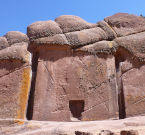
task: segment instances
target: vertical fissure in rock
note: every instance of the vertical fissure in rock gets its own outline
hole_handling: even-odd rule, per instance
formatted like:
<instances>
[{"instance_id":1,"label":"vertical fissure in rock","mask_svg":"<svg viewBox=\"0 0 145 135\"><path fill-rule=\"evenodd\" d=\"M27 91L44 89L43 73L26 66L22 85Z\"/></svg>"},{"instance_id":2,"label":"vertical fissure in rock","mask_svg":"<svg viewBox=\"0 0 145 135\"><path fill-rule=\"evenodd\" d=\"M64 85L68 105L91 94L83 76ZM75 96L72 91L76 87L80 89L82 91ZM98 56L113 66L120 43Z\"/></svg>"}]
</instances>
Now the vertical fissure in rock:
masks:
<instances>
[{"instance_id":1,"label":"vertical fissure in rock","mask_svg":"<svg viewBox=\"0 0 145 135\"><path fill-rule=\"evenodd\" d=\"M126 118L126 114L125 105L125 100L124 96L123 83L121 78L120 85L120 95L119 93L118 98L119 102L118 100L119 106L119 119L123 119Z\"/></svg>"},{"instance_id":2,"label":"vertical fissure in rock","mask_svg":"<svg viewBox=\"0 0 145 135\"><path fill-rule=\"evenodd\" d=\"M123 119L126 118L125 102L124 94L123 85L122 79L121 66L121 62L125 61L121 58L117 56L115 56L115 60L116 72L116 77L118 89L118 99L119 113L119 119Z\"/></svg>"},{"instance_id":3,"label":"vertical fissure in rock","mask_svg":"<svg viewBox=\"0 0 145 135\"><path fill-rule=\"evenodd\" d=\"M35 86L37 73L38 59L38 54L36 51L34 54L33 52L32 61L32 76L31 85L29 97L27 111L27 116L26 116L28 120L31 120L33 115L33 112L34 100Z\"/></svg>"}]
</instances>

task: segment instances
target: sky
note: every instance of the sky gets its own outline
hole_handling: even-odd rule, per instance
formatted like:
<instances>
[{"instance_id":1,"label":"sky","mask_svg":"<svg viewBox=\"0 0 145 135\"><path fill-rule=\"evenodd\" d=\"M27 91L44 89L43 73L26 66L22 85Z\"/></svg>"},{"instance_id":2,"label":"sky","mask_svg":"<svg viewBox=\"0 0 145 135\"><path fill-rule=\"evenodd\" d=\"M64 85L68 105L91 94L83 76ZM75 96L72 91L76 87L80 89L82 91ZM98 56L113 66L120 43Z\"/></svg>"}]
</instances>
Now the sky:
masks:
<instances>
[{"instance_id":1,"label":"sky","mask_svg":"<svg viewBox=\"0 0 145 135\"><path fill-rule=\"evenodd\" d=\"M94 23L104 19L105 17L110 16L116 13L120 12L132 14L139 15L141 14L145 16L145 0L0 0L0 36L2 36L8 32L9 31L19 31L25 33L26 33L27 29L27 26L34 22L38 21L49 20L53 20L57 17L61 15L75 15L80 17L89 22Z\"/></svg>"}]
</instances>

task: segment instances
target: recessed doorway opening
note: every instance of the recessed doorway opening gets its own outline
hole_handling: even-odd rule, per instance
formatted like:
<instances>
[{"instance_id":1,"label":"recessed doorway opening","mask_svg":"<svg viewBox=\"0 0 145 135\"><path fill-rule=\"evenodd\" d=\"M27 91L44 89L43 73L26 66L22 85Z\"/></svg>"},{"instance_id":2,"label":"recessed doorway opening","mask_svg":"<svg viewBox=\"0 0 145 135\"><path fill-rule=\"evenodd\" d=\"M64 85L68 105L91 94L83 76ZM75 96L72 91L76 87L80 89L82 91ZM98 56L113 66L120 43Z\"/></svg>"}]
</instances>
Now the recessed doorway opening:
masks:
<instances>
[{"instance_id":1,"label":"recessed doorway opening","mask_svg":"<svg viewBox=\"0 0 145 135\"><path fill-rule=\"evenodd\" d=\"M78 119L76 120L81 120L82 112L84 112L84 103L85 105L84 100L70 100L69 103L69 107L73 118Z\"/></svg>"}]
</instances>

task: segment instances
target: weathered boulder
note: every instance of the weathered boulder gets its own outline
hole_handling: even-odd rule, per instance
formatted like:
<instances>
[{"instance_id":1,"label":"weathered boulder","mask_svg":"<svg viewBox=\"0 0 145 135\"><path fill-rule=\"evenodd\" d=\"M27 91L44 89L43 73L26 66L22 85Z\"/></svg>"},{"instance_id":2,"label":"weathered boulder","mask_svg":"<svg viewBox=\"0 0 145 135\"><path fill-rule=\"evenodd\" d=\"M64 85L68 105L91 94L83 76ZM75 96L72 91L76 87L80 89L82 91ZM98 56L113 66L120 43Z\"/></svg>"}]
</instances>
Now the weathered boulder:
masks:
<instances>
[{"instance_id":1,"label":"weathered boulder","mask_svg":"<svg viewBox=\"0 0 145 135\"><path fill-rule=\"evenodd\" d=\"M65 34L66 37L71 46L74 47L82 46L91 44L96 42L99 41L108 39L108 36L101 28L97 27L95 28L93 28L80 31L72 32Z\"/></svg>"},{"instance_id":2,"label":"weathered boulder","mask_svg":"<svg viewBox=\"0 0 145 135\"><path fill-rule=\"evenodd\" d=\"M48 21L41 21L33 23L27 27L27 34L30 39L30 41L32 41L39 38L44 37L52 36L58 34L62 34L62 31L56 22L50 20Z\"/></svg>"},{"instance_id":3,"label":"weathered boulder","mask_svg":"<svg viewBox=\"0 0 145 135\"><path fill-rule=\"evenodd\" d=\"M64 34L58 34L56 35L48 37L40 38L39 38L33 41L33 43L28 47L30 48L35 47L32 49L35 50L33 49L38 47L35 46L48 45L68 45L69 44Z\"/></svg>"},{"instance_id":4,"label":"weathered boulder","mask_svg":"<svg viewBox=\"0 0 145 135\"><path fill-rule=\"evenodd\" d=\"M109 24L104 21L101 21L97 23L98 27L102 28L105 32L107 35L109 40L112 40L117 37L117 35L113 29L109 26Z\"/></svg>"},{"instance_id":5,"label":"weathered boulder","mask_svg":"<svg viewBox=\"0 0 145 135\"><path fill-rule=\"evenodd\" d=\"M116 33L118 37L119 36L120 38L120 36L124 36L133 34L145 31L145 18L144 18L140 16L133 15L125 13L118 13L112 16L110 16L104 19Z\"/></svg>"},{"instance_id":6,"label":"weathered boulder","mask_svg":"<svg viewBox=\"0 0 145 135\"><path fill-rule=\"evenodd\" d=\"M60 16L54 20L56 21L54 22L58 23L64 34L65 33L76 31L80 31L82 30L91 28L96 27L96 24L92 24L87 22L81 18L77 16L69 15L62 15L64 16Z\"/></svg>"},{"instance_id":7,"label":"weathered boulder","mask_svg":"<svg viewBox=\"0 0 145 135\"><path fill-rule=\"evenodd\" d=\"M144 98L145 94L144 85L145 80L144 79L144 68L145 64L144 60L145 56L144 50L145 44L145 32L140 32L142 33L139 33L123 37L117 38L114 40L118 45L118 49L116 57L116 64L117 62L119 66L121 71L120 77L119 77L121 81L120 83L122 83L120 87L122 87L122 97L124 101L124 107L126 115L126 117L143 114L141 115L144 115L145 114L144 110L145 106Z\"/></svg>"},{"instance_id":8,"label":"weathered boulder","mask_svg":"<svg viewBox=\"0 0 145 135\"><path fill-rule=\"evenodd\" d=\"M0 118L3 119L13 118L18 119L26 119L26 115L28 99L30 85L31 79L31 56L27 49L28 44L26 39L28 39L29 38L25 35L21 33L15 32L9 32L6 37L9 41L11 46L4 49L0 50Z\"/></svg>"},{"instance_id":9,"label":"weathered boulder","mask_svg":"<svg viewBox=\"0 0 145 135\"><path fill-rule=\"evenodd\" d=\"M145 35L145 32L140 32L142 33L133 34L128 36L116 38L114 41L118 44L118 47L123 48L124 48L132 54L132 56L138 57L137 58L138 60L143 61L144 61L145 55L145 37L144 39Z\"/></svg>"},{"instance_id":10,"label":"weathered boulder","mask_svg":"<svg viewBox=\"0 0 145 135\"><path fill-rule=\"evenodd\" d=\"M7 35L3 35L6 37L9 44L10 45L12 45L16 43L24 42L28 42L28 38L27 35L24 34L20 32L16 31L11 31L7 33L5 34Z\"/></svg>"},{"instance_id":11,"label":"weathered boulder","mask_svg":"<svg viewBox=\"0 0 145 135\"><path fill-rule=\"evenodd\" d=\"M91 54L95 54L93 55L100 54L108 54L106 55L114 54L117 50L118 46L116 42L112 41L107 41L103 40L105 41L100 41L92 44L86 45L88 46L81 47L75 50L86 52L89 52Z\"/></svg>"},{"instance_id":12,"label":"weathered boulder","mask_svg":"<svg viewBox=\"0 0 145 135\"><path fill-rule=\"evenodd\" d=\"M7 39L4 37L0 37L0 50L5 48L9 46Z\"/></svg>"}]
</instances>

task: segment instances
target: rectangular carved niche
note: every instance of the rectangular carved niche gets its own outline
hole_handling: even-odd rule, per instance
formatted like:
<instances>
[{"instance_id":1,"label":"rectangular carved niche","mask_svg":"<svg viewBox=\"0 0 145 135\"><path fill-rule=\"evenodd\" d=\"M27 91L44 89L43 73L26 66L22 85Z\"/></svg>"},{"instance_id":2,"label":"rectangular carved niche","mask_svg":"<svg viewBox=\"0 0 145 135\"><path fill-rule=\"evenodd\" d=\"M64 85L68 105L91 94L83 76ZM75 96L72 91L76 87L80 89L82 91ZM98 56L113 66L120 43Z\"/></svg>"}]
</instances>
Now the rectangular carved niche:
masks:
<instances>
[{"instance_id":1,"label":"rectangular carved niche","mask_svg":"<svg viewBox=\"0 0 145 135\"><path fill-rule=\"evenodd\" d=\"M84 110L84 103L85 105L84 100L70 100L69 103L69 108L73 118L77 120L81 120L82 113Z\"/></svg>"}]
</instances>

